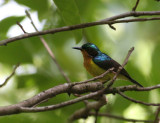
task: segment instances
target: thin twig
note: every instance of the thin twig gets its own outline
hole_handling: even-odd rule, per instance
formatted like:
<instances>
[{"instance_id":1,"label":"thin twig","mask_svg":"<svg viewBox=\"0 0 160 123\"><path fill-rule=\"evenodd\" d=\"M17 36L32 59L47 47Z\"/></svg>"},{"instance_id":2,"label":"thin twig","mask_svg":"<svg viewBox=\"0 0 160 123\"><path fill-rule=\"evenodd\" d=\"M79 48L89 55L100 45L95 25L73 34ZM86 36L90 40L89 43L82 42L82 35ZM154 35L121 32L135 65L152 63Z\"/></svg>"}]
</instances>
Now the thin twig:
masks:
<instances>
[{"instance_id":1,"label":"thin twig","mask_svg":"<svg viewBox=\"0 0 160 123\"><path fill-rule=\"evenodd\" d=\"M121 92L118 90L118 94L125 98L126 99L127 99L133 102L145 105L150 106L160 106L160 103L156 104L157 103L148 103L141 101L133 99L125 95Z\"/></svg>"},{"instance_id":2,"label":"thin twig","mask_svg":"<svg viewBox=\"0 0 160 123\"><path fill-rule=\"evenodd\" d=\"M113 88L111 88L107 90L105 90L105 94L109 94L111 91L113 94L118 93L118 91L124 92L127 91L150 91L155 89L160 88L160 84L157 85L149 87L145 87L141 88L142 87L137 87L137 85L132 85L124 86Z\"/></svg>"},{"instance_id":3,"label":"thin twig","mask_svg":"<svg viewBox=\"0 0 160 123\"><path fill-rule=\"evenodd\" d=\"M66 75L60 65L57 61L55 57L55 56L51 50L51 49L45 40L42 36L39 36L39 37L45 48L51 57L54 62L58 68L61 74L68 83L72 82L70 80ZM26 12L25 10L26 14L30 20L32 25L37 32L39 32L34 23L29 12L26 10Z\"/></svg>"},{"instance_id":4,"label":"thin twig","mask_svg":"<svg viewBox=\"0 0 160 123\"><path fill-rule=\"evenodd\" d=\"M129 19L125 19L112 21L108 21L107 23L115 24L119 23L123 23L136 22L142 22L147 21L160 20L160 17L154 17L152 18L141 18Z\"/></svg>"},{"instance_id":5,"label":"thin twig","mask_svg":"<svg viewBox=\"0 0 160 123\"><path fill-rule=\"evenodd\" d=\"M108 24L111 29L116 30L116 29L112 24Z\"/></svg>"},{"instance_id":6,"label":"thin twig","mask_svg":"<svg viewBox=\"0 0 160 123\"><path fill-rule=\"evenodd\" d=\"M16 22L17 24L21 29L24 33L27 33L24 29L22 25L18 22Z\"/></svg>"},{"instance_id":7,"label":"thin twig","mask_svg":"<svg viewBox=\"0 0 160 123\"><path fill-rule=\"evenodd\" d=\"M110 88L113 84L114 82L117 78L120 72L124 67L127 63L130 56L134 49L134 47L132 47L128 52L128 53L122 65L122 66L119 67L116 73L113 78L109 83L106 88L106 89Z\"/></svg>"},{"instance_id":8,"label":"thin twig","mask_svg":"<svg viewBox=\"0 0 160 123\"><path fill-rule=\"evenodd\" d=\"M39 37L45 48L51 57L53 61L54 61L60 72L67 82L70 83L70 80L65 74L57 61L54 55L49 46L45 40L42 36L39 36ZM38 30L35 25L28 11L26 9L25 13L26 11L26 14L30 20L32 25L37 32L38 32ZM47 98L47 99L42 100L39 102L38 102L31 107L35 107L42 103L43 103L49 100L51 98ZM20 23L17 23L20 27L25 34L25 31L23 27Z\"/></svg>"},{"instance_id":9,"label":"thin twig","mask_svg":"<svg viewBox=\"0 0 160 123\"><path fill-rule=\"evenodd\" d=\"M48 101L50 98L48 98L46 99L41 101L32 106L32 107L36 107L41 104Z\"/></svg>"},{"instance_id":10,"label":"thin twig","mask_svg":"<svg viewBox=\"0 0 160 123\"><path fill-rule=\"evenodd\" d=\"M137 0L135 5L132 10L132 11L136 11L136 9L138 5L140 0Z\"/></svg>"},{"instance_id":11,"label":"thin twig","mask_svg":"<svg viewBox=\"0 0 160 123\"><path fill-rule=\"evenodd\" d=\"M100 116L104 116L109 118L113 118L118 120L122 120L132 122L144 122L142 123L146 122L151 123L154 121L147 120L143 120L131 119L125 118L120 116L112 115L108 113L99 113L96 115ZM95 115L95 112L90 112L89 115Z\"/></svg>"},{"instance_id":12,"label":"thin twig","mask_svg":"<svg viewBox=\"0 0 160 123\"><path fill-rule=\"evenodd\" d=\"M159 119L160 107L158 107L158 110L157 108L155 119L153 123L159 123Z\"/></svg>"},{"instance_id":13,"label":"thin twig","mask_svg":"<svg viewBox=\"0 0 160 123\"><path fill-rule=\"evenodd\" d=\"M7 77L3 83L3 84L0 85L0 88L6 85L7 83L10 79L15 73L16 69L20 66L19 65L18 63L14 68L11 74Z\"/></svg>"},{"instance_id":14,"label":"thin twig","mask_svg":"<svg viewBox=\"0 0 160 123\"><path fill-rule=\"evenodd\" d=\"M97 80L104 77L105 75L112 71L113 71L114 68L111 68L109 69L100 75L92 78L84 81L71 83L72 86L80 84L84 84L89 82Z\"/></svg>"},{"instance_id":15,"label":"thin twig","mask_svg":"<svg viewBox=\"0 0 160 123\"><path fill-rule=\"evenodd\" d=\"M48 34L52 34L64 31L69 31L79 29L85 28L93 26L107 24L112 24L117 22L115 20L124 18L134 16L147 16L160 15L160 11L144 11L140 12L134 11L130 11L132 12L128 12L114 16L108 18L93 22L80 24L76 25L60 27L61 28L56 28L48 30L36 32L30 33L26 33L22 35L17 36L7 39L0 41L0 46L6 45L7 44L18 40L27 38L35 36L43 35ZM151 19L144 18L144 21L150 20ZM124 19L123 21L119 22L120 23L126 23ZM134 22L132 21L126 21L129 22ZM158 18L155 19L158 20ZM137 19L136 21L138 21Z\"/></svg>"},{"instance_id":16,"label":"thin twig","mask_svg":"<svg viewBox=\"0 0 160 123\"><path fill-rule=\"evenodd\" d=\"M98 119L98 114L99 110L96 110L95 113L95 122L93 123L97 123Z\"/></svg>"}]
</instances>

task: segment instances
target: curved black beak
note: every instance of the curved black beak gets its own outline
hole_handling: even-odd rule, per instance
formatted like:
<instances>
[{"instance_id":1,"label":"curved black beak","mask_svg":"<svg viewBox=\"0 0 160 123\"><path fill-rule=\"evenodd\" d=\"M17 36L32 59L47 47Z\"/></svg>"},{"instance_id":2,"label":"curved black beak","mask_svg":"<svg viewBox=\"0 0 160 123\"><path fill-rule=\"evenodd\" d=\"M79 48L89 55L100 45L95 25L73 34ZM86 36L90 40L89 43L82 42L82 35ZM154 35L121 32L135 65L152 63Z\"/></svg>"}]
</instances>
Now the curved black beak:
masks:
<instances>
[{"instance_id":1,"label":"curved black beak","mask_svg":"<svg viewBox=\"0 0 160 123\"><path fill-rule=\"evenodd\" d=\"M73 49L82 50L82 48L80 47L72 47Z\"/></svg>"}]
</instances>

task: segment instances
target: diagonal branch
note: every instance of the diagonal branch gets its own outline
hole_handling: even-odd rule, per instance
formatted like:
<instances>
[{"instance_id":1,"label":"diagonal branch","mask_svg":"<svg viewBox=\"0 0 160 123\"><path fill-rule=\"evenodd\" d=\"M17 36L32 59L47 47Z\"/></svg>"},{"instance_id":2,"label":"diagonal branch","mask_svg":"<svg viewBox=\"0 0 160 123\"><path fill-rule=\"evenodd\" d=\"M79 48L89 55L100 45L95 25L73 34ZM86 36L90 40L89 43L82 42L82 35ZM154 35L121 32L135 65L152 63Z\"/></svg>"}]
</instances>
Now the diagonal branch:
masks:
<instances>
[{"instance_id":1,"label":"diagonal branch","mask_svg":"<svg viewBox=\"0 0 160 123\"><path fill-rule=\"evenodd\" d=\"M56 28L48 30L36 32L30 33L26 33L22 35L17 36L4 40L0 41L0 46L7 45L7 44L18 40L27 38L35 36L43 35L48 34L52 34L65 31L69 31L79 29L85 28L98 25L108 24L110 25L114 23L114 24L117 23L115 20L124 18L134 16L147 16L160 15L160 11L144 11L140 12L134 11L130 11L132 12L128 12L114 16L108 18L93 22L80 24L70 26L66 26L58 28ZM118 23L127 23L124 21L120 22ZM148 19L144 20L144 21L148 21L146 20ZM156 21L158 19L157 17ZM130 21L133 22L135 21ZM153 18L152 20L154 20Z\"/></svg>"},{"instance_id":2,"label":"diagonal branch","mask_svg":"<svg viewBox=\"0 0 160 123\"><path fill-rule=\"evenodd\" d=\"M18 63L14 68L11 74L7 77L3 83L3 84L0 85L0 88L6 85L7 83L10 79L15 73L16 69L20 66L19 65Z\"/></svg>"},{"instance_id":3,"label":"diagonal branch","mask_svg":"<svg viewBox=\"0 0 160 123\"><path fill-rule=\"evenodd\" d=\"M157 104L153 103L148 103L141 101L133 99L129 97L122 93L123 92L117 91L119 92L117 93L126 99L136 103L138 103L149 106L160 106L160 103Z\"/></svg>"},{"instance_id":4,"label":"diagonal branch","mask_svg":"<svg viewBox=\"0 0 160 123\"><path fill-rule=\"evenodd\" d=\"M61 74L68 83L72 82L70 80L66 75L60 65L57 61L54 54L53 53L51 49L45 40L42 36L39 36L39 37L41 41L48 53L51 57L54 62L59 70ZM29 12L26 10L25 12L28 17L30 20L32 25L37 32L39 32L35 25L31 16ZM22 26L20 26L24 32L25 32Z\"/></svg>"},{"instance_id":5,"label":"diagonal branch","mask_svg":"<svg viewBox=\"0 0 160 123\"><path fill-rule=\"evenodd\" d=\"M98 113L98 116L102 116L110 118L113 118L118 120L122 120L130 122L144 122L142 123L147 122L145 123L149 122L147 123L153 123L153 121L147 120L143 120L131 119L125 118L120 116L112 115L108 113ZM89 115L95 115L95 113L94 112L90 112Z\"/></svg>"},{"instance_id":6,"label":"diagonal branch","mask_svg":"<svg viewBox=\"0 0 160 123\"><path fill-rule=\"evenodd\" d=\"M132 9L132 11L136 11L137 6L138 6L140 0L137 0L135 5Z\"/></svg>"},{"instance_id":7,"label":"diagonal branch","mask_svg":"<svg viewBox=\"0 0 160 123\"><path fill-rule=\"evenodd\" d=\"M88 83L89 82L97 80L104 77L106 75L110 72L114 70L114 68L111 68L109 69L100 75L87 80L79 82L76 82L72 83L72 86L80 84Z\"/></svg>"},{"instance_id":8,"label":"diagonal branch","mask_svg":"<svg viewBox=\"0 0 160 123\"><path fill-rule=\"evenodd\" d=\"M151 21L160 20L160 17L155 17L151 18L142 18L128 19L122 19L124 20L120 19L122 20L109 21L108 20L108 24L110 21L110 24L125 23L134 22L138 22Z\"/></svg>"},{"instance_id":9,"label":"diagonal branch","mask_svg":"<svg viewBox=\"0 0 160 123\"><path fill-rule=\"evenodd\" d=\"M16 22L19 27L20 27L23 32L23 33L27 33L24 29L22 25L18 22Z\"/></svg>"},{"instance_id":10,"label":"diagonal branch","mask_svg":"<svg viewBox=\"0 0 160 123\"><path fill-rule=\"evenodd\" d=\"M159 119L160 107L158 107L158 110L157 108L155 119L153 123L159 123L160 119Z\"/></svg>"}]
</instances>

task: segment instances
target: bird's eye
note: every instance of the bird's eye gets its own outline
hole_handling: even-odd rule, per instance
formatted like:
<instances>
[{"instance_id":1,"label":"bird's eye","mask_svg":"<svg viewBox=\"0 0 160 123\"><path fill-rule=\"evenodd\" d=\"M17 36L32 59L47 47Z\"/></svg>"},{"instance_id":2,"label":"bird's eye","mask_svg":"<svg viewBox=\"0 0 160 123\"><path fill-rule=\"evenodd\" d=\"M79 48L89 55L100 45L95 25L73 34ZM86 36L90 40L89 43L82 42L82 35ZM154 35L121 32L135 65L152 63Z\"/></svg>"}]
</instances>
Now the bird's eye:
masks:
<instances>
[{"instance_id":1,"label":"bird's eye","mask_svg":"<svg viewBox=\"0 0 160 123\"><path fill-rule=\"evenodd\" d=\"M93 57L97 55L98 53L95 49L91 48L87 48L87 50L88 54L92 56Z\"/></svg>"}]
</instances>

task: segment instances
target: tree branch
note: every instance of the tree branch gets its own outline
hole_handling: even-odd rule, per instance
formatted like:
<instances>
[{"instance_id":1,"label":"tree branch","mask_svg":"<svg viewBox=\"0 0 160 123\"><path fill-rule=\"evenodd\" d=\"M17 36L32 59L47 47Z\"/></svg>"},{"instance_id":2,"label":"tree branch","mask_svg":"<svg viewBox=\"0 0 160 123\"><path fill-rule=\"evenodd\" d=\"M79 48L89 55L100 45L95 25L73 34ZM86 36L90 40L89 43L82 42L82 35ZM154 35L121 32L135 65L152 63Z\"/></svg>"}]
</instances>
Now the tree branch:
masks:
<instances>
[{"instance_id":1,"label":"tree branch","mask_svg":"<svg viewBox=\"0 0 160 123\"><path fill-rule=\"evenodd\" d=\"M48 53L51 57L53 61L54 61L60 72L64 78L68 83L71 82L69 78L67 77L59 64L56 59L55 56L51 50L49 46L45 40L42 36L39 36L39 37L41 41ZM26 10L25 12L28 17L30 20L32 25L37 32L39 32L34 23L31 17L29 12ZM20 23L17 23L20 27L24 33L26 33L23 27Z\"/></svg>"},{"instance_id":2,"label":"tree branch","mask_svg":"<svg viewBox=\"0 0 160 123\"><path fill-rule=\"evenodd\" d=\"M72 86L80 84L88 83L89 82L97 80L104 77L106 75L110 72L114 70L114 68L111 68L107 70L107 71L100 75L87 80L79 82L76 82L72 83Z\"/></svg>"},{"instance_id":3,"label":"tree branch","mask_svg":"<svg viewBox=\"0 0 160 123\"><path fill-rule=\"evenodd\" d=\"M104 116L109 118L113 118L118 120L122 120L130 122L144 122L142 123L147 122L145 123L149 122L147 123L153 123L153 121L147 120L143 120L131 119L125 118L120 116L112 115L108 113L99 113L96 115L100 116ZM95 113L94 112L90 112L89 115L95 115Z\"/></svg>"},{"instance_id":4,"label":"tree branch","mask_svg":"<svg viewBox=\"0 0 160 123\"><path fill-rule=\"evenodd\" d=\"M159 119L160 107L158 107L156 113L155 119L153 123L159 123Z\"/></svg>"},{"instance_id":5,"label":"tree branch","mask_svg":"<svg viewBox=\"0 0 160 123\"><path fill-rule=\"evenodd\" d=\"M138 103L149 106L160 106L160 103L157 104L153 103L148 103L141 101L133 99L123 94L123 93L119 91L118 94L120 95L126 99L136 103Z\"/></svg>"},{"instance_id":6,"label":"tree branch","mask_svg":"<svg viewBox=\"0 0 160 123\"><path fill-rule=\"evenodd\" d=\"M138 5L140 0L137 0L135 5L132 10L132 11L136 11L136 9Z\"/></svg>"},{"instance_id":7,"label":"tree branch","mask_svg":"<svg viewBox=\"0 0 160 123\"><path fill-rule=\"evenodd\" d=\"M10 79L15 73L16 69L20 66L19 65L18 63L14 68L11 74L7 77L3 83L3 84L0 85L0 88L6 85L7 83Z\"/></svg>"},{"instance_id":8,"label":"tree branch","mask_svg":"<svg viewBox=\"0 0 160 123\"><path fill-rule=\"evenodd\" d=\"M20 27L23 32L23 33L27 33L24 29L22 25L18 22L16 22L19 27Z\"/></svg>"},{"instance_id":9,"label":"tree branch","mask_svg":"<svg viewBox=\"0 0 160 123\"><path fill-rule=\"evenodd\" d=\"M89 99L102 94L114 94L119 92L120 90L121 92L128 91L149 91L155 89L160 88L160 85L152 86L150 87L140 88L136 86L132 85L113 88L110 88L104 92L102 88L104 88L102 83L100 82L95 82L91 83L88 83L77 85L71 88L70 85L72 84L67 83L60 85L54 87L44 91L38 94L31 98L14 105L0 107L0 116L14 114L25 112L38 112L52 110L66 106L76 103L77 103L83 100ZM75 93L80 93L93 92L91 91L95 91L95 92L79 97L78 98L57 104L48 106L40 107L31 107L33 106L39 102L40 102L48 98L54 97L55 96L59 94L70 92Z\"/></svg>"},{"instance_id":10,"label":"tree branch","mask_svg":"<svg viewBox=\"0 0 160 123\"><path fill-rule=\"evenodd\" d=\"M41 41L48 53L51 57L54 62L59 70L61 74L68 83L72 82L70 80L66 75L60 65L57 61L54 54L53 53L51 49L45 40L42 36L39 36L39 37ZM33 20L29 12L26 10L25 12L28 17L30 20L32 25L37 32L39 32L33 21ZM21 26L23 30L24 30L22 26Z\"/></svg>"},{"instance_id":11,"label":"tree branch","mask_svg":"<svg viewBox=\"0 0 160 123\"><path fill-rule=\"evenodd\" d=\"M125 20L121 21L120 20L116 22L115 20L124 18L134 16L147 16L160 15L160 11L146 11L142 12L132 11L130 12L128 12L121 14L108 18L101 20L89 23L77 24L79 25L66 26L58 28L42 31L30 33L26 33L22 35L17 36L4 40L0 41L0 46L7 45L7 44L18 40L27 38L35 36L43 35L48 34L52 34L64 31L69 31L79 29L85 28L93 26L107 24L111 25L112 24L119 23L134 22L133 20L129 20L125 22ZM145 18L147 19L140 19L140 21L146 21L150 20L150 19ZM157 18L152 18L151 20L160 20ZM137 19L136 21L138 21Z\"/></svg>"}]
</instances>

